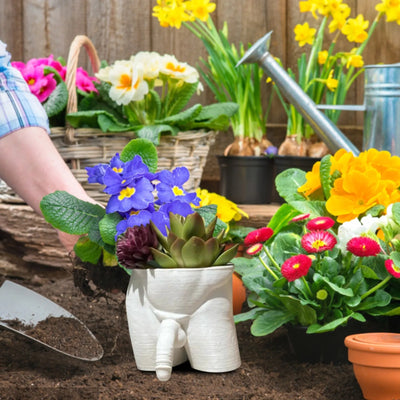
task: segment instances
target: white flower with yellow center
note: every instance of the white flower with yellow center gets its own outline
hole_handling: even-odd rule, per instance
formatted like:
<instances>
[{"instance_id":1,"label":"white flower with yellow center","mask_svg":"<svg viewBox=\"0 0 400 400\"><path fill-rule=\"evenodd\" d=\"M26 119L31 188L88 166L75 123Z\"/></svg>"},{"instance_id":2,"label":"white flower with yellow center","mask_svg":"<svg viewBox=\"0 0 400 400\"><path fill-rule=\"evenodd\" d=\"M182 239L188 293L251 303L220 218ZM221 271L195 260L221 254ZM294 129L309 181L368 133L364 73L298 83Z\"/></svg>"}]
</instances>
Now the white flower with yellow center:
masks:
<instances>
[{"instance_id":1,"label":"white flower with yellow center","mask_svg":"<svg viewBox=\"0 0 400 400\"><path fill-rule=\"evenodd\" d=\"M172 78L177 80L181 80L188 83L194 83L198 82L199 78L199 74L197 70L188 64L186 63L180 62L173 56L169 55L165 55L161 57L160 72Z\"/></svg>"},{"instance_id":2,"label":"white flower with yellow center","mask_svg":"<svg viewBox=\"0 0 400 400\"><path fill-rule=\"evenodd\" d=\"M149 90L147 82L143 78L144 72L142 63L129 62L127 63L117 63L113 65L108 74L109 81L112 85L109 94L112 100L113 100L119 105L126 105L133 101L137 101L142 100Z\"/></svg>"},{"instance_id":3,"label":"white flower with yellow center","mask_svg":"<svg viewBox=\"0 0 400 400\"><path fill-rule=\"evenodd\" d=\"M149 80L153 80L158 78L160 72L161 58L162 58L160 54L156 52L143 52L136 53L136 55L132 56L130 60L135 63L141 63L144 68L143 78Z\"/></svg>"}]
</instances>

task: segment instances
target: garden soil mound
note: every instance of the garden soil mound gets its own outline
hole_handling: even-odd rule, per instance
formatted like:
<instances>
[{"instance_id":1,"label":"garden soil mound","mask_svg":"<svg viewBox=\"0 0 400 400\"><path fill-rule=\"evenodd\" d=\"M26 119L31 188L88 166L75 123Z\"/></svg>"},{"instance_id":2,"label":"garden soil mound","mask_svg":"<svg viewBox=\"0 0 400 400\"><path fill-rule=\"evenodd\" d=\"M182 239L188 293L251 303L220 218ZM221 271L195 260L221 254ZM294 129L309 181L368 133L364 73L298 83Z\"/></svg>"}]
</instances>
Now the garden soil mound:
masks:
<instances>
[{"instance_id":1,"label":"garden soil mound","mask_svg":"<svg viewBox=\"0 0 400 400\"><path fill-rule=\"evenodd\" d=\"M32 277L30 281L0 275L0 283L6 278L36 291L68 310L88 326L104 348L104 356L100 361L92 362L81 361L51 350L10 331L0 328L0 400L34 399L84 399L183 400L363 400L362 395L349 362L341 365L299 363L289 351L285 328L265 337L253 337L250 333L250 323L237 324L237 330L242 362L241 367L234 372L215 374L205 373L193 370L188 363L174 368L171 379L167 382L159 382L153 372L141 372L136 368L129 337L128 328L125 314L124 297L122 293L92 298L86 296L74 286L73 279L69 276L55 279Z\"/></svg>"}]
</instances>

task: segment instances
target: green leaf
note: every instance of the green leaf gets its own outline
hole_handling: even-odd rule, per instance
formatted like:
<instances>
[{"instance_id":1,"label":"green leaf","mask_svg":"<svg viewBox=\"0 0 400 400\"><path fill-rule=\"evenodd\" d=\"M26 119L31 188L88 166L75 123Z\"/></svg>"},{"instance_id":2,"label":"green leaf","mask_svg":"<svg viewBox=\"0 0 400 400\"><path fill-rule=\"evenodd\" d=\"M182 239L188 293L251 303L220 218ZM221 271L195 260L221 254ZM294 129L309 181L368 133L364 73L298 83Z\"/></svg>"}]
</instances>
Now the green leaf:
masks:
<instances>
[{"instance_id":1,"label":"green leaf","mask_svg":"<svg viewBox=\"0 0 400 400\"><path fill-rule=\"evenodd\" d=\"M288 202L297 200L304 201L305 199L302 195L298 193L298 188L302 186L306 181L305 172L301 170L293 168L290 168L278 174L275 181L276 188L279 195L283 198Z\"/></svg>"},{"instance_id":2,"label":"green leaf","mask_svg":"<svg viewBox=\"0 0 400 400\"><path fill-rule=\"evenodd\" d=\"M269 334L273 332L280 327L287 323L293 319L293 315L288 311L274 310L270 310L272 311L267 311L260 315L256 317L251 327L251 331L252 335L257 336L264 336Z\"/></svg>"},{"instance_id":3,"label":"green leaf","mask_svg":"<svg viewBox=\"0 0 400 400\"><path fill-rule=\"evenodd\" d=\"M79 241L75 244L74 249L76 256L84 262L88 262L95 265L97 264L100 258L102 253L102 249L100 246L93 242L87 237L83 237L78 240Z\"/></svg>"},{"instance_id":4,"label":"green leaf","mask_svg":"<svg viewBox=\"0 0 400 400\"><path fill-rule=\"evenodd\" d=\"M72 127L77 128L84 127L99 128L105 132L121 132L130 131L134 128L130 125L120 122L118 118L110 112L103 110L89 110L85 111L76 111L78 112L68 114L66 118Z\"/></svg>"},{"instance_id":5,"label":"green leaf","mask_svg":"<svg viewBox=\"0 0 400 400\"><path fill-rule=\"evenodd\" d=\"M42 104L49 118L54 116L58 114L63 111L66 107L68 100L68 91L65 82L61 81L56 87L54 91L50 95L47 100Z\"/></svg>"},{"instance_id":6,"label":"green leaf","mask_svg":"<svg viewBox=\"0 0 400 400\"><path fill-rule=\"evenodd\" d=\"M167 254L163 253L156 249L152 248L150 249L155 261L162 267L165 268L177 268L178 266L176 262L169 256Z\"/></svg>"},{"instance_id":7,"label":"green leaf","mask_svg":"<svg viewBox=\"0 0 400 400\"><path fill-rule=\"evenodd\" d=\"M93 226L97 226L99 221L105 214L105 209L98 205L83 201L64 191L57 191L48 195L44 196L40 203L40 208L47 222L48 222L57 229L70 234L81 235L89 232Z\"/></svg>"},{"instance_id":8,"label":"green leaf","mask_svg":"<svg viewBox=\"0 0 400 400\"><path fill-rule=\"evenodd\" d=\"M224 252L220 255L218 257L214 262L214 265L225 265L231 261L235 256L236 255L239 244L236 244Z\"/></svg>"},{"instance_id":9,"label":"green leaf","mask_svg":"<svg viewBox=\"0 0 400 400\"><path fill-rule=\"evenodd\" d=\"M170 125L177 125L187 123L188 121L192 121L195 120L200 113L203 107L199 104L197 104L186 110L176 114L168 117L161 120L155 121L159 124Z\"/></svg>"},{"instance_id":10,"label":"green leaf","mask_svg":"<svg viewBox=\"0 0 400 400\"><path fill-rule=\"evenodd\" d=\"M99 228L102 240L106 243L110 245L115 245L115 237L117 233L116 226L122 219L121 215L115 212L116 213L107 214L100 220L99 224Z\"/></svg>"},{"instance_id":11,"label":"green leaf","mask_svg":"<svg viewBox=\"0 0 400 400\"><path fill-rule=\"evenodd\" d=\"M331 186L331 177L330 173L331 165L331 155L326 155L328 156L323 157L321 161L320 168L320 177L324 195L326 200L328 200L330 196Z\"/></svg>"},{"instance_id":12,"label":"green leaf","mask_svg":"<svg viewBox=\"0 0 400 400\"><path fill-rule=\"evenodd\" d=\"M292 206L286 203L282 205L281 205L277 211L275 213L267 225L274 231L275 235L277 233L284 227L296 216L300 214L299 211L295 210Z\"/></svg>"},{"instance_id":13,"label":"green leaf","mask_svg":"<svg viewBox=\"0 0 400 400\"><path fill-rule=\"evenodd\" d=\"M159 145L160 141L160 134L167 134L176 135L179 131L179 129L175 127L162 123L163 124L151 125L145 125L138 129L135 129L135 133L138 138L146 139L150 141L155 145Z\"/></svg>"},{"instance_id":14,"label":"green leaf","mask_svg":"<svg viewBox=\"0 0 400 400\"><path fill-rule=\"evenodd\" d=\"M120 155L121 160L124 162L130 161L137 155L141 156L142 160L149 168L150 172L156 172L157 168L158 160L157 150L153 143L146 139L141 139L137 138L132 140L125 146Z\"/></svg>"},{"instance_id":15,"label":"green leaf","mask_svg":"<svg viewBox=\"0 0 400 400\"><path fill-rule=\"evenodd\" d=\"M336 292L344 296L352 297L354 294L352 289L350 288L346 288L339 286L336 284L332 282L327 278L318 274L314 274L314 279L317 279L317 277L321 277L322 280L332 289Z\"/></svg>"},{"instance_id":16,"label":"green leaf","mask_svg":"<svg viewBox=\"0 0 400 400\"><path fill-rule=\"evenodd\" d=\"M198 82L194 83L190 83L184 82L182 86L179 89L179 95L174 95L173 91L169 94L166 102L164 102L168 104L167 109L164 110L164 115L171 116L177 115L188 103L196 91L198 86Z\"/></svg>"},{"instance_id":17,"label":"green leaf","mask_svg":"<svg viewBox=\"0 0 400 400\"><path fill-rule=\"evenodd\" d=\"M356 309L357 311L368 310L377 307L382 307L386 306L390 304L391 298L390 294L386 292L383 290L377 290L377 292L373 295L375 296L370 296L364 299Z\"/></svg>"},{"instance_id":18,"label":"green leaf","mask_svg":"<svg viewBox=\"0 0 400 400\"><path fill-rule=\"evenodd\" d=\"M398 202L393 204L392 211L394 221L399 225L400 225L400 203Z\"/></svg>"},{"instance_id":19,"label":"green leaf","mask_svg":"<svg viewBox=\"0 0 400 400\"><path fill-rule=\"evenodd\" d=\"M234 318L235 323L237 323L255 319L258 313L260 313L260 311L265 311L265 309L261 308L253 308L246 312L235 315Z\"/></svg>"},{"instance_id":20,"label":"green leaf","mask_svg":"<svg viewBox=\"0 0 400 400\"><path fill-rule=\"evenodd\" d=\"M281 300L286 309L290 312L293 317L294 315L296 319L301 325L306 326L310 325L316 322L317 318L316 311L312 308L306 305L301 304L299 299L291 296L285 295L279 295Z\"/></svg>"}]
</instances>

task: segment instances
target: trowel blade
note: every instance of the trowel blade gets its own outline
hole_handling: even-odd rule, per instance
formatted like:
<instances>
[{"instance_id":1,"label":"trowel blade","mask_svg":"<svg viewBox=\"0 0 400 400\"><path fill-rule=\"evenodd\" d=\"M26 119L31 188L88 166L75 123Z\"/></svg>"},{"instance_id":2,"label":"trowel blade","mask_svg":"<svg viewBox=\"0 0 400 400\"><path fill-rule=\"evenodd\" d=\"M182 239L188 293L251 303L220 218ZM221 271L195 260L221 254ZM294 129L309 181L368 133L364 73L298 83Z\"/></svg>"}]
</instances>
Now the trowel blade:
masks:
<instances>
[{"instance_id":1,"label":"trowel blade","mask_svg":"<svg viewBox=\"0 0 400 400\"><path fill-rule=\"evenodd\" d=\"M22 335L47 347L71 357L87 361L96 361L102 358L103 354L103 349L93 334L80 320L63 308L45 297L25 287L10 281L6 280L0 288L0 326ZM77 338L71 336L75 332L70 332L63 330L60 334L60 345L56 339L53 343L46 342L35 334L35 329L39 330L47 321L52 321L53 326L59 322L64 321L68 322L69 326L73 326L79 330L79 339L85 346L84 354L77 349L73 352L67 345L68 341Z\"/></svg>"}]
</instances>

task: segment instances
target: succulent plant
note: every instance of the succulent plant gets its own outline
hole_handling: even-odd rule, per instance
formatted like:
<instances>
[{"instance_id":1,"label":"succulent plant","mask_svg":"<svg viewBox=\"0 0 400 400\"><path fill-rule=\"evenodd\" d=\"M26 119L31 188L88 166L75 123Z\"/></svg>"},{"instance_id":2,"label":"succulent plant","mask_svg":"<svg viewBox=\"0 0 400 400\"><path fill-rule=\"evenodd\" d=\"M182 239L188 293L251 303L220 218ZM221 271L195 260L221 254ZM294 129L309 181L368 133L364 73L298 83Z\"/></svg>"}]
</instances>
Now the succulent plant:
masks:
<instances>
[{"instance_id":1,"label":"succulent plant","mask_svg":"<svg viewBox=\"0 0 400 400\"><path fill-rule=\"evenodd\" d=\"M185 217L177 214L170 213L170 229L167 230L167 236L164 236L155 225L151 223L152 228L156 233L160 245L159 249L151 248L152 253L155 261L158 265L164 268L201 268L227 264L236 254L238 244L225 251L224 245L222 242L224 234L224 229L214 237L214 232L217 220L217 216L206 226L204 220L197 211Z\"/></svg>"}]
</instances>

